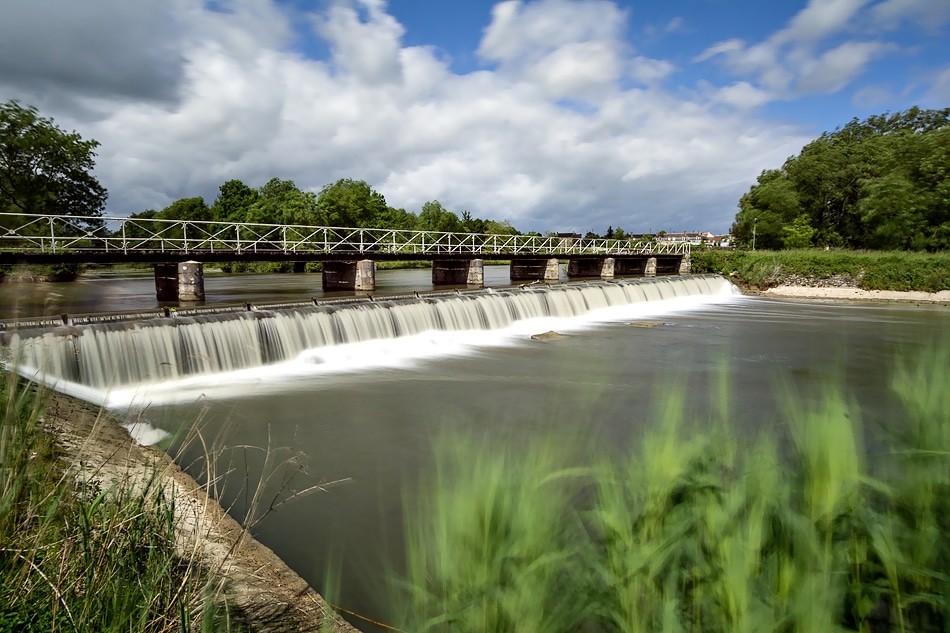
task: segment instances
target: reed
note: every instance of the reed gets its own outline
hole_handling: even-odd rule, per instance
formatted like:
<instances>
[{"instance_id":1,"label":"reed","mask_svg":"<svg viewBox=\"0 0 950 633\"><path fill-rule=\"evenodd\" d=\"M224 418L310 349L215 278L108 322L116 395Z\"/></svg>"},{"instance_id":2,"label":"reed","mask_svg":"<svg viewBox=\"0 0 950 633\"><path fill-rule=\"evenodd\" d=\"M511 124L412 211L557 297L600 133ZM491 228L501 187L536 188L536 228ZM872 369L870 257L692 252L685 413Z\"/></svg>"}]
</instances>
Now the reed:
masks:
<instances>
[{"instance_id":1,"label":"reed","mask_svg":"<svg viewBox=\"0 0 950 633\"><path fill-rule=\"evenodd\" d=\"M891 422L869 457L859 408L841 388L831 383L819 396L801 394L788 384L776 382L779 420L764 420L756 437L730 427L727 380L715 386L718 403L699 419L684 414L681 393L674 389L662 399L650 428L622 460L568 455L541 437L519 452L466 437L443 437L437 445L438 468L417 494L423 501L407 509L407 571L394 585L393 601L406 606L393 617L407 631L498 631L711 632L944 631L950 626L950 344L944 341L920 356L895 360L893 387L904 403L904 416ZM585 462L585 468L563 466Z\"/></svg>"},{"instance_id":2,"label":"reed","mask_svg":"<svg viewBox=\"0 0 950 633\"><path fill-rule=\"evenodd\" d=\"M9 374L0 391L4 407L0 437L0 631L159 631L214 630L220 622L213 598L207 595L206 577L195 561L181 558L175 551L175 500L167 496L155 473L130 486L104 486L91 479L77 479L65 464L50 435L40 427L43 395Z\"/></svg>"}]
</instances>

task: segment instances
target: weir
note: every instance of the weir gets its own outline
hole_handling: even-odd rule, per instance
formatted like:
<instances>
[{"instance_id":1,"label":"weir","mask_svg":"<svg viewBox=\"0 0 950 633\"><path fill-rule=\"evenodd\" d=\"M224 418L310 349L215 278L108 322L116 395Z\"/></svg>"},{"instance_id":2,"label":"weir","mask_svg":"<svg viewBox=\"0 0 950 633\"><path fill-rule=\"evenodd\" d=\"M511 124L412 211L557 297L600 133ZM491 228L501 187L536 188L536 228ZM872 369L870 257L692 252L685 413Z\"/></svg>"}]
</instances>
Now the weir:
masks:
<instances>
[{"instance_id":1,"label":"weir","mask_svg":"<svg viewBox=\"0 0 950 633\"><path fill-rule=\"evenodd\" d=\"M8 361L21 373L59 389L65 382L102 390L177 380L191 376L250 369L292 360L309 350L382 339L394 339L432 331L499 330L521 320L547 317L572 318L603 308L700 295L718 296L734 293L732 283L718 275L692 276L527 286L517 289L426 297L264 310L251 310L201 316L174 317L17 331L1 334Z\"/></svg>"}]
</instances>

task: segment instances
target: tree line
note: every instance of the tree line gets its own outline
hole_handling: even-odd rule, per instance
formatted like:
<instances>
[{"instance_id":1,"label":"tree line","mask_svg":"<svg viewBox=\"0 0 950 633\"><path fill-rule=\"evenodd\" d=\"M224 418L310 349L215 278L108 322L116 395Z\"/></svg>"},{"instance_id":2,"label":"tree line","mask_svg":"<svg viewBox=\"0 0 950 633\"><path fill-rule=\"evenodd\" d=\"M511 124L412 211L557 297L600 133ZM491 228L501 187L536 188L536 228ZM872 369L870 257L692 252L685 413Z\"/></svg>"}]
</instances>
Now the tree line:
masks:
<instances>
[{"instance_id":1,"label":"tree line","mask_svg":"<svg viewBox=\"0 0 950 633\"><path fill-rule=\"evenodd\" d=\"M857 249L935 251L950 248L950 109L926 110L915 107L903 112L871 116L863 121L854 119L842 128L824 134L804 147L799 155L788 158L781 168L764 170L749 191L741 197L731 233L740 244L751 245L754 237L757 248L777 249L816 246L844 247Z\"/></svg>"},{"instance_id":2,"label":"tree line","mask_svg":"<svg viewBox=\"0 0 950 633\"><path fill-rule=\"evenodd\" d=\"M183 198L158 211L150 210L130 215L132 219L147 220L157 219L344 227L502 234L520 234L509 222L475 218L466 210L460 216L445 208L437 199L424 203L418 214L388 205L384 197L364 181L345 178L324 186L319 193L301 190L293 181L274 177L259 188L254 188L237 179L228 180L220 186L218 195L209 206L202 197Z\"/></svg>"}]
</instances>

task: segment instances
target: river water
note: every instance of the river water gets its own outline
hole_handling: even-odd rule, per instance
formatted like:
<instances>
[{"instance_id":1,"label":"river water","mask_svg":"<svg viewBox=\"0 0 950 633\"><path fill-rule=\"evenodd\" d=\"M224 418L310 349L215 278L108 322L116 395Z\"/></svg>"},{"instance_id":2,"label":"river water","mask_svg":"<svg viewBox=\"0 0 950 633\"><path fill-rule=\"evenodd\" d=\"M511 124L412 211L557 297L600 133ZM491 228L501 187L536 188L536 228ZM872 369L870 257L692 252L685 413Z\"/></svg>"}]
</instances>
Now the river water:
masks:
<instances>
[{"instance_id":1,"label":"river water","mask_svg":"<svg viewBox=\"0 0 950 633\"><path fill-rule=\"evenodd\" d=\"M323 590L330 564L341 565L336 603L374 618L386 619L387 607L381 604L383 569L400 566L402 512L417 480L433 468L433 442L447 430L486 438L500 449L541 440L585 447L584 455L607 455L624 451L651 422L664 395L676 388L691 418L702 422L721 403L713 395L724 371L728 377L729 415L739 427L750 431L778 424L777 386L789 385L807 400L832 384L842 384L859 407L864 428L872 430L900 423L900 405L889 386L897 354L912 356L941 338L950 321L948 306L842 303L746 297L727 293L651 301L578 319L544 319L499 333L483 332L354 345L339 356L319 358L320 371L287 372L276 369L205 376L169 391L140 391L138 399L127 393L110 404L122 415L180 437L197 428L216 457L216 486L224 503L239 517L246 513L258 494L253 533L319 590ZM152 309L155 305L150 279L115 278L55 285L56 296L45 299L51 312ZM314 275L211 277L206 284L210 302L277 302L314 296ZM429 289L429 271L381 271L378 292ZM170 447L198 477L204 476L199 442L176 440ZM507 286L507 267L486 267L487 285ZM305 490L320 482L339 482L321 491L280 502L294 490ZM549 330L564 333L566 338L543 342L530 339L530 333ZM32 297L18 305L42 305L34 287ZM265 478L265 486L246 485ZM5 294L4 309L14 305Z\"/></svg>"}]
</instances>

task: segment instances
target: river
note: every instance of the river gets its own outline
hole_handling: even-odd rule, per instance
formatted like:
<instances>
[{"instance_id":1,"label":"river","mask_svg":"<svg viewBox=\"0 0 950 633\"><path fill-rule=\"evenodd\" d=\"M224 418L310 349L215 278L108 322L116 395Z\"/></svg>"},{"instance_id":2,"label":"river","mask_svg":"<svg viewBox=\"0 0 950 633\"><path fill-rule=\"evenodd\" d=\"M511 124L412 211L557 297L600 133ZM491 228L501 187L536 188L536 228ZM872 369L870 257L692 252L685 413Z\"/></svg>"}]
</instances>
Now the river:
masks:
<instances>
[{"instance_id":1,"label":"river","mask_svg":"<svg viewBox=\"0 0 950 633\"><path fill-rule=\"evenodd\" d=\"M692 419L703 421L720 402L713 395L724 371L728 377L729 415L739 428L751 430L780 425L776 388L786 383L807 400L832 384L842 384L859 406L864 427L872 431L899 423L900 405L889 386L897 354L911 355L940 339L950 320L950 308L938 305L870 304L770 299L725 293L644 302L573 319L542 319L503 331L420 336L406 341L370 341L347 346L294 367L280 366L202 376L170 388L125 390L110 406L135 420L176 435L198 428L216 459L216 486L222 499L238 517L247 511L256 488L245 484L272 475L259 493L254 534L319 590L324 592L328 566L338 562L343 570L333 602L378 619L386 619L382 570L400 566L402 510L411 499L414 483L431 471L433 442L447 430L486 438L501 449L543 439L586 448L584 455L608 455L624 451L651 420L664 395L677 388ZM117 277L51 286L57 294L42 300L36 287L17 287L30 296L16 305L48 305L48 313L154 309L151 279ZM208 277L209 302L278 302L314 296L314 275ZM378 293L430 289L428 270L380 272ZM200 477L198 442L181 449L180 440L170 447ZM338 482L322 491L294 498L268 512L274 500L322 482ZM508 286L506 267L486 267L486 285ZM541 343L529 335L549 329L567 337ZM289 485L282 484L287 473L297 473ZM14 305L6 294L3 307Z\"/></svg>"}]
</instances>

